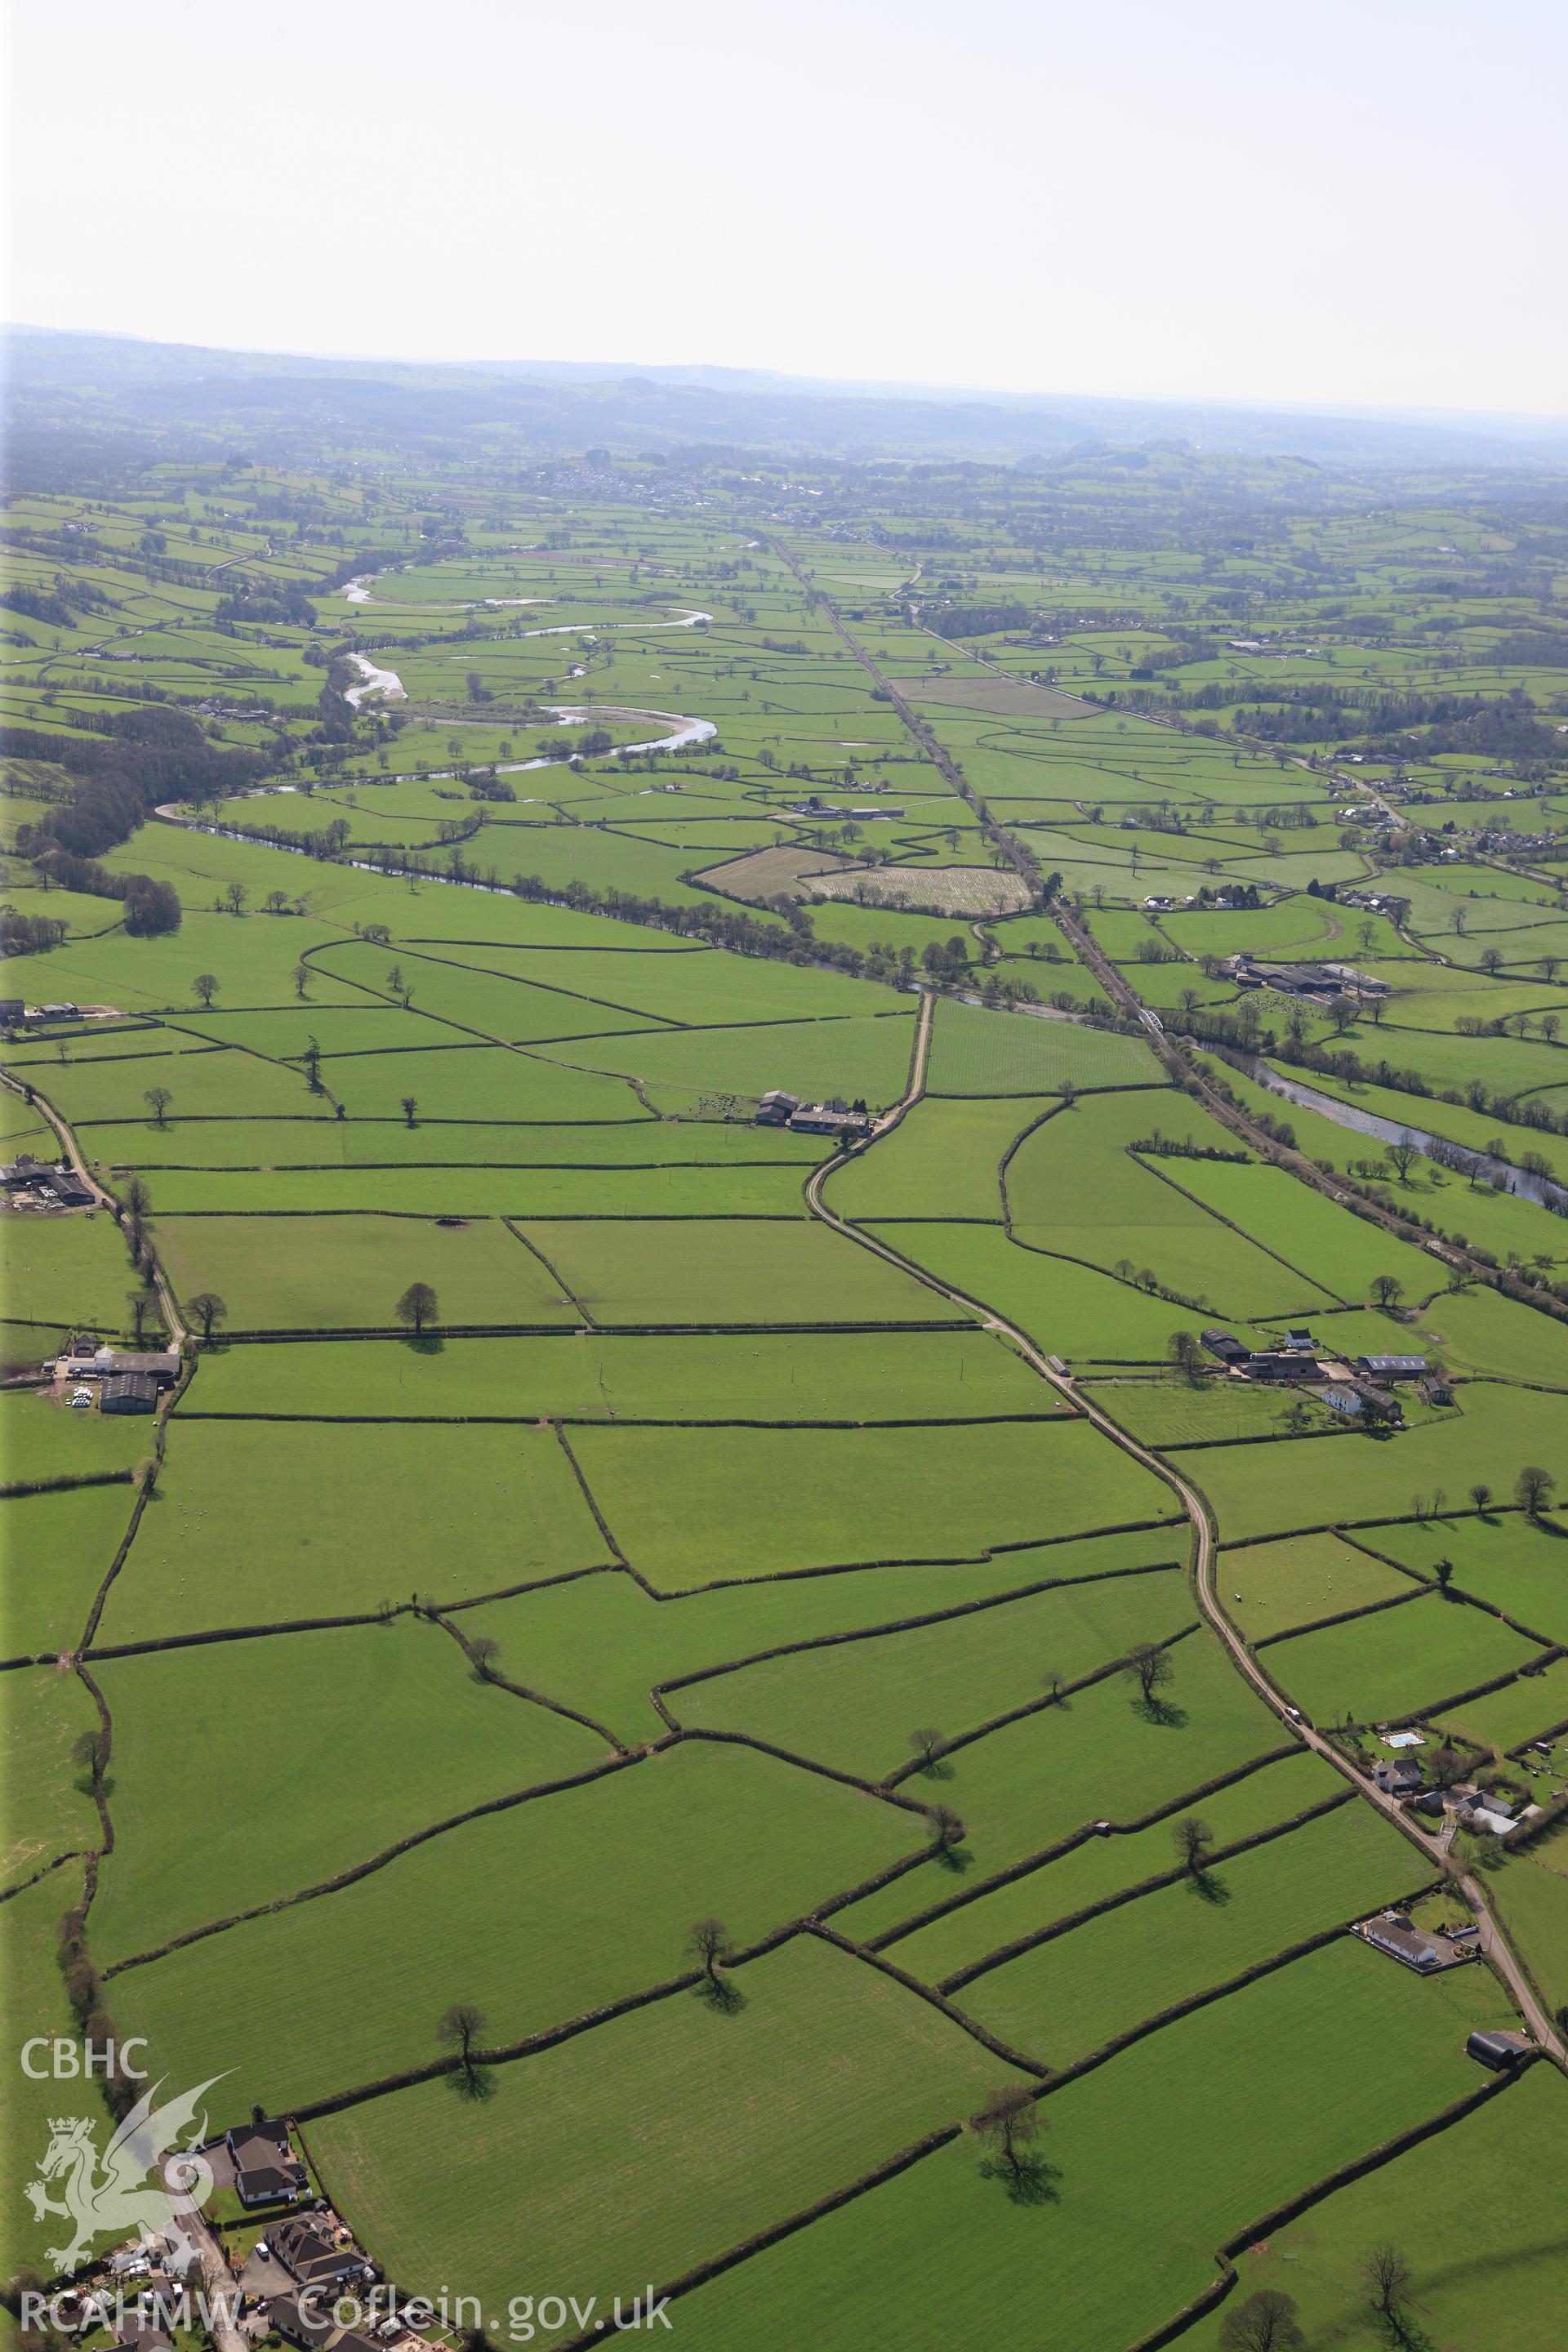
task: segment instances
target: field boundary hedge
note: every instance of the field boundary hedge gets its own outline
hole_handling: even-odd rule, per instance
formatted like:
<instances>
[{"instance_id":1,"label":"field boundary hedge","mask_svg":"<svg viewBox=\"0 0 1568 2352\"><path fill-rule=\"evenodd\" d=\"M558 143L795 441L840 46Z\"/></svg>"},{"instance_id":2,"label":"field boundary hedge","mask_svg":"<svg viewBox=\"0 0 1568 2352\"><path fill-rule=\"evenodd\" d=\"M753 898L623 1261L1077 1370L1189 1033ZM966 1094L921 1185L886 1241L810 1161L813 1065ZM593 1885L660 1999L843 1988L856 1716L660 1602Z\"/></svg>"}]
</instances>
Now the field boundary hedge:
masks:
<instances>
[{"instance_id":1,"label":"field boundary hedge","mask_svg":"<svg viewBox=\"0 0 1568 2352\"><path fill-rule=\"evenodd\" d=\"M159 1960L174 1951L253 1920L330 1895L381 1870L420 1845L473 1821L591 1782L641 1761L671 1742L665 1738L650 1743L646 1748L624 1752L582 1771L530 1786L481 1802L416 1831L358 1864L307 1887L184 1931L154 1947L105 1966L101 1972L105 1979Z\"/></svg>"},{"instance_id":2,"label":"field boundary hedge","mask_svg":"<svg viewBox=\"0 0 1568 2352\"><path fill-rule=\"evenodd\" d=\"M1001 1713L942 1743L938 1761L1008 1725L1057 1706L1061 1700L1127 1669L1125 1654L1108 1661L1081 1677L1062 1684L1058 1693L1048 1693ZM894 1789L904 1780L929 1768L924 1759L917 1756L888 1774L879 1785L888 1791ZM1201 1622L1194 1620L1155 1645L1163 1652L1201 1629Z\"/></svg>"},{"instance_id":3,"label":"field boundary hedge","mask_svg":"<svg viewBox=\"0 0 1568 2352\"><path fill-rule=\"evenodd\" d=\"M807 1930L872 1968L877 1969L936 2010L1000 2059L1043 2081L1052 2073L1047 2063L1032 2059L1000 2039L980 2021L970 2016L947 1999L942 1990L913 1976L867 1946L859 1944L818 1920L812 1923Z\"/></svg>"},{"instance_id":4,"label":"field boundary hedge","mask_svg":"<svg viewBox=\"0 0 1568 2352\"><path fill-rule=\"evenodd\" d=\"M1302 1825L1357 1801L1358 1790L1348 1785L1308 1808L1214 1851L1198 1870L1191 1871L1180 1864L1103 1896L1040 1928L1026 1933L937 1981L939 1990L952 1991L1026 1952L1071 1932L1089 1921L1190 1877L1204 1877L1213 1867L1290 1833Z\"/></svg>"},{"instance_id":5,"label":"field boundary hedge","mask_svg":"<svg viewBox=\"0 0 1568 2352\"><path fill-rule=\"evenodd\" d=\"M134 1469L126 1467L96 1473L70 1474L39 1479L10 1481L0 1486L0 1499L19 1499L33 1496L116 1485L130 1485L135 1482Z\"/></svg>"},{"instance_id":6,"label":"field boundary hedge","mask_svg":"<svg viewBox=\"0 0 1568 2352\"><path fill-rule=\"evenodd\" d=\"M1149 1812L1124 1822L1110 1822L1102 1829L1090 1822L1048 1846L1025 1856L868 1941L868 1948L880 1949L942 1916L1069 1853L1095 1836L1120 1836L1134 1834L1274 1763L1308 1752L1300 1743L1291 1739L1187 1790Z\"/></svg>"},{"instance_id":7,"label":"field boundary hedge","mask_svg":"<svg viewBox=\"0 0 1568 2352\"><path fill-rule=\"evenodd\" d=\"M1184 1573L1180 1561L1170 1561L1104 1570L1099 1574L1041 1580L1005 1591L955 1603L950 1607L862 1627L782 1643L739 1658L695 1669L653 1685L655 1693L667 1694L728 1675L782 1655L797 1654L894 1634L982 1612L1047 1591L1144 1575Z\"/></svg>"},{"instance_id":8,"label":"field boundary hedge","mask_svg":"<svg viewBox=\"0 0 1568 2352\"><path fill-rule=\"evenodd\" d=\"M1437 1590L1436 1586L1427 1587L1389 1596L1261 1636L1248 1645L1256 1653L1282 1642L1324 1630L1367 1616L1410 1605Z\"/></svg>"}]
</instances>

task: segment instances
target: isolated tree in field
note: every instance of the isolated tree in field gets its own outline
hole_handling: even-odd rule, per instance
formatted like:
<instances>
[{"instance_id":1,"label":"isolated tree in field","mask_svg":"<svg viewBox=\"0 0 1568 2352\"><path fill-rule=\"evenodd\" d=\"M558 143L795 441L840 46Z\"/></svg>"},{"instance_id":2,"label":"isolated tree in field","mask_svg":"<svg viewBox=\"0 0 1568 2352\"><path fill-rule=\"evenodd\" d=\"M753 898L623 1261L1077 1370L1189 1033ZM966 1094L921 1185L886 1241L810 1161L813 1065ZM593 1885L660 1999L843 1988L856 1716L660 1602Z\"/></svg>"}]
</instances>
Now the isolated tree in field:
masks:
<instances>
[{"instance_id":1,"label":"isolated tree in field","mask_svg":"<svg viewBox=\"0 0 1568 2352\"><path fill-rule=\"evenodd\" d=\"M416 1281L409 1286L397 1302L395 1311L397 1319L417 1335L438 1319L438 1304L436 1291L426 1283Z\"/></svg>"},{"instance_id":2,"label":"isolated tree in field","mask_svg":"<svg viewBox=\"0 0 1568 2352\"><path fill-rule=\"evenodd\" d=\"M1539 1465L1527 1465L1518 1473L1514 1490L1516 1503L1533 1522L1539 1523L1542 1513L1549 1506L1556 1483L1555 1475Z\"/></svg>"},{"instance_id":3,"label":"isolated tree in field","mask_svg":"<svg viewBox=\"0 0 1568 2352\"><path fill-rule=\"evenodd\" d=\"M387 972L387 986L394 994L402 995L405 990L405 981L400 966L395 964Z\"/></svg>"},{"instance_id":4,"label":"isolated tree in field","mask_svg":"<svg viewBox=\"0 0 1568 2352\"><path fill-rule=\"evenodd\" d=\"M732 1964L734 1957L733 1941L723 1922L709 1916L697 1922L689 1934L687 1948L689 1954L700 1961L710 1985L718 1986L717 1968Z\"/></svg>"},{"instance_id":5,"label":"isolated tree in field","mask_svg":"<svg viewBox=\"0 0 1568 2352\"><path fill-rule=\"evenodd\" d=\"M929 1769L940 1757L945 1745L943 1734L936 1728L923 1727L910 1734L910 1746L920 1759L923 1768Z\"/></svg>"},{"instance_id":6,"label":"isolated tree in field","mask_svg":"<svg viewBox=\"0 0 1568 2352\"><path fill-rule=\"evenodd\" d=\"M1183 1374L1191 1385L1197 1385L1204 1360L1201 1344L1195 1335L1188 1329L1178 1329L1170 1335L1167 1350L1169 1358L1174 1368Z\"/></svg>"},{"instance_id":7,"label":"isolated tree in field","mask_svg":"<svg viewBox=\"0 0 1568 2352\"><path fill-rule=\"evenodd\" d=\"M194 1295L187 1302L187 1311L198 1318L204 1340L211 1340L216 1324L226 1318L228 1312L226 1301L218 1295L209 1290Z\"/></svg>"},{"instance_id":8,"label":"isolated tree in field","mask_svg":"<svg viewBox=\"0 0 1568 2352\"><path fill-rule=\"evenodd\" d=\"M489 1680L493 1678L500 1655L500 1643L493 1635L480 1634L469 1640L468 1646L477 1674L481 1679Z\"/></svg>"},{"instance_id":9,"label":"isolated tree in field","mask_svg":"<svg viewBox=\"0 0 1568 2352\"><path fill-rule=\"evenodd\" d=\"M1373 2312L1397 2330L1402 2309L1407 2299L1412 2275L1411 2266L1399 2250L1392 2244L1383 2243L1368 2251L1361 2269Z\"/></svg>"},{"instance_id":10,"label":"isolated tree in field","mask_svg":"<svg viewBox=\"0 0 1568 2352\"><path fill-rule=\"evenodd\" d=\"M1374 1278L1371 1286L1372 1294L1377 1305L1385 1309L1391 1309L1403 1295L1404 1285L1400 1278L1393 1275L1384 1274Z\"/></svg>"},{"instance_id":11,"label":"isolated tree in field","mask_svg":"<svg viewBox=\"0 0 1568 2352\"><path fill-rule=\"evenodd\" d=\"M1410 1167L1419 1156L1419 1148L1410 1131L1404 1131L1396 1142L1387 1146L1387 1153L1402 1183L1408 1183Z\"/></svg>"},{"instance_id":12,"label":"isolated tree in field","mask_svg":"<svg viewBox=\"0 0 1568 2352\"><path fill-rule=\"evenodd\" d=\"M410 1095L401 1098L401 1105L405 1119L406 1125L411 1129L415 1128L417 1107L417 1099Z\"/></svg>"},{"instance_id":13,"label":"isolated tree in field","mask_svg":"<svg viewBox=\"0 0 1568 2352\"><path fill-rule=\"evenodd\" d=\"M965 1834L965 1824L952 1809L943 1805L938 1805L930 1809L928 1817L931 1827L934 1849L940 1856L951 1857L955 1853Z\"/></svg>"},{"instance_id":14,"label":"isolated tree in field","mask_svg":"<svg viewBox=\"0 0 1568 2352\"><path fill-rule=\"evenodd\" d=\"M1278 2289L1262 2289L1225 2316L1218 2336L1220 2352L1304 2352L1308 2341L1296 2318L1297 2305L1289 2295Z\"/></svg>"},{"instance_id":15,"label":"isolated tree in field","mask_svg":"<svg viewBox=\"0 0 1568 2352\"><path fill-rule=\"evenodd\" d=\"M302 962L294 967L292 977L298 997L305 997L311 975L310 969Z\"/></svg>"},{"instance_id":16,"label":"isolated tree in field","mask_svg":"<svg viewBox=\"0 0 1568 2352\"><path fill-rule=\"evenodd\" d=\"M1037 2136L1042 2126L1036 2099L1026 2085L1014 2082L994 2090L968 2122L968 2127L982 2143L994 2151L1016 2179L1021 2168L1020 2150Z\"/></svg>"},{"instance_id":17,"label":"isolated tree in field","mask_svg":"<svg viewBox=\"0 0 1568 2352\"><path fill-rule=\"evenodd\" d=\"M72 1756L86 1776L91 1791L97 1793L100 1788L110 1756L110 1735L100 1725L83 1732L73 1744Z\"/></svg>"},{"instance_id":18,"label":"isolated tree in field","mask_svg":"<svg viewBox=\"0 0 1568 2352\"><path fill-rule=\"evenodd\" d=\"M1041 1685L1048 1699L1056 1703L1060 1698L1066 1678L1062 1669L1053 1667L1046 1670L1041 1676Z\"/></svg>"},{"instance_id":19,"label":"isolated tree in field","mask_svg":"<svg viewBox=\"0 0 1568 2352\"><path fill-rule=\"evenodd\" d=\"M1167 1652L1156 1643L1145 1642L1135 1645L1127 1654L1123 1671L1138 1686L1142 1702L1146 1706L1152 1704L1157 1691L1174 1680L1174 1669Z\"/></svg>"},{"instance_id":20,"label":"isolated tree in field","mask_svg":"<svg viewBox=\"0 0 1568 2352\"><path fill-rule=\"evenodd\" d=\"M1194 1877L1201 1875L1207 1864L1215 1843L1213 1829L1196 1814L1184 1817L1173 1825L1172 1837L1178 1862Z\"/></svg>"},{"instance_id":21,"label":"isolated tree in field","mask_svg":"<svg viewBox=\"0 0 1568 2352\"><path fill-rule=\"evenodd\" d=\"M153 1115L155 1125L161 1129L166 1126L166 1114L173 1098L170 1089L163 1086L158 1085L144 1090L143 1098Z\"/></svg>"},{"instance_id":22,"label":"isolated tree in field","mask_svg":"<svg viewBox=\"0 0 1568 2352\"><path fill-rule=\"evenodd\" d=\"M207 971L196 975L194 983L195 990L205 1009L210 1009L214 998L218 992L219 984L217 977Z\"/></svg>"},{"instance_id":23,"label":"isolated tree in field","mask_svg":"<svg viewBox=\"0 0 1568 2352\"><path fill-rule=\"evenodd\" d=\"M472 2004L458 2002L448 2007L437 2027L437 2040L446 2046L457 2049L463 2071L465 2085L470 2095L478 2094L480 2079L473 2054L474 2046L488 2022L484 2013Z\"/></svg>"},{"instance_id":24,"label":"isolated tree in field","mask_svg":"<svg viewBox=\"0 0 1568 2352\"><path fill-rule=\"evenodd\" d=\"M1493 1498L1493 1491L1486 1481L1478 1481L1468 1488L1469 1499L1479 1515L1486 1516Z\"/></svg>"}]
</instances>

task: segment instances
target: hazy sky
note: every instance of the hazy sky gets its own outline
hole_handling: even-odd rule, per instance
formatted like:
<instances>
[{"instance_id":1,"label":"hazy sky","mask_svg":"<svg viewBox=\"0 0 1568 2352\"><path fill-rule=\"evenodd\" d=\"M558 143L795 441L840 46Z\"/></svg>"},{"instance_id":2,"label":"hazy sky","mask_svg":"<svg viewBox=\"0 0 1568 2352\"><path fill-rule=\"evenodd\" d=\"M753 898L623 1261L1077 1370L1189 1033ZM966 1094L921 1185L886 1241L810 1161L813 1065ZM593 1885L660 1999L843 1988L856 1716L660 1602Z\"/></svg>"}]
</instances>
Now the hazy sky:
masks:
<instances>
[{"instance_id":1,"label":"hazy sky","mask_svg":"<svg viewBox=\"0 0 1568 2352\"><path fill-rule=\"evenodd\" d=\"M6 0L12 233L5 313L14 320L229 346L361 354L691 362L1008 389L1568 412L1568 197L1562 129L1568 15L1563 0L385 0L362 9L321 0Z\"/></svg>"}]
</instances>

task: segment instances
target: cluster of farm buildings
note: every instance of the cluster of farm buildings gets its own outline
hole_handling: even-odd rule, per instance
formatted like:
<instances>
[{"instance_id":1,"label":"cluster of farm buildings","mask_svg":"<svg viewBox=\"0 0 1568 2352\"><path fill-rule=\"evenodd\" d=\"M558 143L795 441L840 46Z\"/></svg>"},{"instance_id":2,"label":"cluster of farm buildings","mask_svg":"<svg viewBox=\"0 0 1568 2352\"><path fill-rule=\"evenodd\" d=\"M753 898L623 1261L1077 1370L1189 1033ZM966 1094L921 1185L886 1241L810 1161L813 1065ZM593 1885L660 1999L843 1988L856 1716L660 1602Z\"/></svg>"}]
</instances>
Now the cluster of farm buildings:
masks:
<instances>
[{"instance_id":1,"label":"cluster of farm buildings","mask_svg":"<svg viewBox=\"0 0 1568 2352\"><path fill-rule=\"evenodd\" d=\"M1224 1329L1211 1327L1201 1331L1202 1344L1231 1377L1264 1385L1292 1384L1312 1390L1325 1404L1349 1421L1399 1423L1404 1415L1395 1383L1415 1382L1429 1404L1452 1405L1454 1398L1443 1373L1425 1358L1415 1354L1362 1354L1352 1360L1337 1359L1304 1328L1291 1328L1275 1348L1254 1351Z\"/></svg>"},{"instance_id":2,"label":"cluster of farm buildings","mask_svg":"<svg viewBox=\"0 0 1568 2352\"><path fill-rule=\"evenodd\" d=\"M862 1101L852 1107L837 1097L811 1105L782 1089L773 1089L762 1097L754 1122L760 1127L786 1128L793 1132L852 1138L870 1135L875 1122Z\"/></svg>"}]
</instances>

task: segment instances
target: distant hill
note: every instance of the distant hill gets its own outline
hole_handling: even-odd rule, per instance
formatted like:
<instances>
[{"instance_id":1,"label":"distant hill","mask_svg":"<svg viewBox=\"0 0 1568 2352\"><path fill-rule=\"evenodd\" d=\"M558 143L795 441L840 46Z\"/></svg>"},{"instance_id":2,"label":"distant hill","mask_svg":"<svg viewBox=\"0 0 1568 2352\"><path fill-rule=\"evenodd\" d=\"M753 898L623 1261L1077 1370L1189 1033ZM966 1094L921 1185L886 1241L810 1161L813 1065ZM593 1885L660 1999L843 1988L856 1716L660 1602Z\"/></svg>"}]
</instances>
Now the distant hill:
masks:
<instances>
[{"instance_id":1,"label":"distant hill","mask_svg":"<svg viewBox=\"0 0 1568 2352\"><path fill-rule=\"evenodd\" d=\"M364 436L411 445L496 432L546 453L603 443L627 450L705 446L844 457L970 457L1013 463L1052 463L1071 450L1181 443L1204 453L1298 457L1329 466L1568 467L1568 419L1421 412L1361 412L1043 395L818 379L707 365L659 366L557 361L425 363L235 352L23 327L5 331L5 364L15 416L23 425L221 429L226 424L352 439Z\"/></svg>"}]
</instances>

